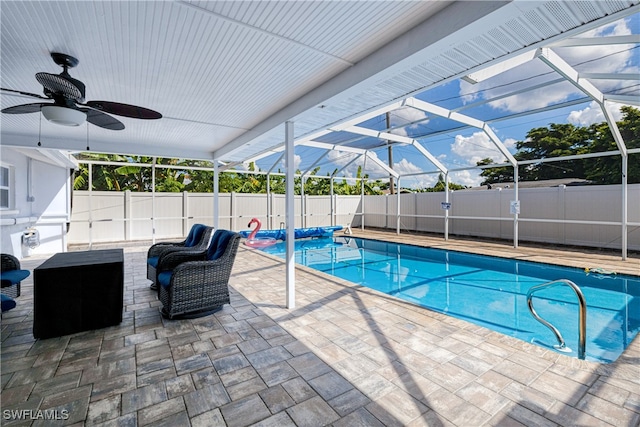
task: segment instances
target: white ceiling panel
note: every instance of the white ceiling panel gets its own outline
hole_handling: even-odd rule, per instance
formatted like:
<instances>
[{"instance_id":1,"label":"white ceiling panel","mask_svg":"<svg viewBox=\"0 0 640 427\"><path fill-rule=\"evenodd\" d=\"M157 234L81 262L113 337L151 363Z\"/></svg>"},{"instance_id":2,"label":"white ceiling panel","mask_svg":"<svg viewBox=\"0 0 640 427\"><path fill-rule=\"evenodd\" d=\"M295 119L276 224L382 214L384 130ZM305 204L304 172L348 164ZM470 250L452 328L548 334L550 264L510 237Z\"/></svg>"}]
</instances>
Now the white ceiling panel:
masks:
<instances>
[{"instance_id":1,"label":"white ceiling panel","mask_svg":"<svg viewBox=\"0 0 640 427\"><path fill-rule=\"evenodd\" d=\"M472 2L418 1L7 1L1 3L1 87L38 94L43 90L34 77L35 72L60 73L61 69L50 59L50 52L62 52L79 58L79 65L68 72L86 84L86 100L104 100L143 106L163 113L163 119L147 121L118 117L127 128L111 132L89 124L70 129L42 121L40 114L0 114L2 145L34 148L38 141L50 148L80 150L89 145L93 151L211 159L214 155L224 161L240 161L282 143L284 120L295 120L296 136L307 135L341 120L390 103L547 40L569 33L578 27L637 7L637 0L618 1L494 1ZM41 100L2 91L2 109Z\"/></svg>"}]
</instances>

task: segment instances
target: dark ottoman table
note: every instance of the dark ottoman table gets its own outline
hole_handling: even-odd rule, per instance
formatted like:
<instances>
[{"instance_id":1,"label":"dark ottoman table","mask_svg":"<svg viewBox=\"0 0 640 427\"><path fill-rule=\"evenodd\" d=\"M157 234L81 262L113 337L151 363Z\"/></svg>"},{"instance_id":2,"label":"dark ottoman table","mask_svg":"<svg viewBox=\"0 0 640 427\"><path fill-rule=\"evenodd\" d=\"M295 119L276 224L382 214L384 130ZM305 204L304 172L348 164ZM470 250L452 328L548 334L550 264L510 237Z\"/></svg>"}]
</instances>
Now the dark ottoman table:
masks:
<instances>
[{"instance_id":1,"label":"dark ottoman table","mask_svg":"<svg viewBox=\"0 0 640 427\"><path fill-rule=\"evenodd\" d=\"M49 338L116 325L122 322L124 269L123 249L112 249L75 252L57 253L34 270L34 319L33 334L35 338Z\"/></svg>"}]
</instances>

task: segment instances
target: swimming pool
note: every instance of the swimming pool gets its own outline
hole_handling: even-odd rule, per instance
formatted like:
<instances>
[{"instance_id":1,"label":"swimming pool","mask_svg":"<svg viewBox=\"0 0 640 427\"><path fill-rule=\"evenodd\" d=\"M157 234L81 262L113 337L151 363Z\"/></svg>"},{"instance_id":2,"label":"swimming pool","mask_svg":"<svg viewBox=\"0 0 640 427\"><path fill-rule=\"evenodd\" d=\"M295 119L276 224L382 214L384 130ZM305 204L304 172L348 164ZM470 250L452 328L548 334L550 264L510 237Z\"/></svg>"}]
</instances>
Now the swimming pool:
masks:
<instances>
[{"instance_id":1,"label":"swimming pool","mask_svg":"<svg viewBox=\"0 0 640 427\"><path fill-rule=\"evenodd\" d=\"M608 363L615 361L640 330L640 277L624 275L608 275L588 273L580 269L437 249L390 243L353 237L334 237L295 240L296 262L366 287L371 288L430 309L472 322L513 337L556 351L553 347L557 342L551 331L533 318L527 306L526 294L532 286L559 279L569 279L581 288L587 302L586 360ZM541 290L534 297L535 308L539 315L559 329L571 351L562 353L577 358L578 344L578 299L571 289L565 286ZM284 258L286 249L284 242L261 250Z\"/></svg>"}]
</instances>

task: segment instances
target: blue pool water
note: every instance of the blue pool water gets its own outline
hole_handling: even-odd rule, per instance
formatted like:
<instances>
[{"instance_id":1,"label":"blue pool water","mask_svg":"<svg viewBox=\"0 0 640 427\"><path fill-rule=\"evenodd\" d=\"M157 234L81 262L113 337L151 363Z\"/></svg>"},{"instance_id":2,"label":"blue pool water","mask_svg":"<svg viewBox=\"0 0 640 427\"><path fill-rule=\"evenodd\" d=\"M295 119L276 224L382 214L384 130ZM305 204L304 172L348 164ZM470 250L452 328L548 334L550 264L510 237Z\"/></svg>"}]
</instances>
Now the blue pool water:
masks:
<instances>
[{"instance_id":1,"label":"blue pool water","mask_svg":"<svg viewBox=\"0 0 640 427\"><path fill-rule=\"evenodd\" d=\"M533 318L527 307L526 294L532 286L559 279L569 279L581 288L588 304L587 317L586 360L608 363L617 359L640 330L640 277L624 275L608 275L588 273L580 269L399 244L349 237L295 240L296 262L355 283L380 291L393 296L491 329L552 350L557 341L551 331ZM567 355L577 357L578 345L578 299L569 287L563 286L536 291L533 303L538 314L559 329L571 351ZM262 251L285 258L285 242L266 248Z\"/></svg>"}]
</instances>

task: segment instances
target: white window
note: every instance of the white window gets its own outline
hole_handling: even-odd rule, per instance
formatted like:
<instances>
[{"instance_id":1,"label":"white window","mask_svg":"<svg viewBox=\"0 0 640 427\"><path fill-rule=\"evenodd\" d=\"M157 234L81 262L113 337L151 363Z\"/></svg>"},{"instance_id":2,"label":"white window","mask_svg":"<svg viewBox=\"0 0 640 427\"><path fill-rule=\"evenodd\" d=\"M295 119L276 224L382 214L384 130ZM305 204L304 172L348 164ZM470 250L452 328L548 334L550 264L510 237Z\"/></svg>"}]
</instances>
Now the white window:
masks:
<instances>
[{"instance_id":1,"label":"white window","mask_svg":"<svg viewBox=\"0 0 640 427\"><path fill-rule=\"evenodd\" d=\"M11 208L11 195L10 168L2 165L0 165L0 209L5 210Z\"/></svg>"}]
</instances>

